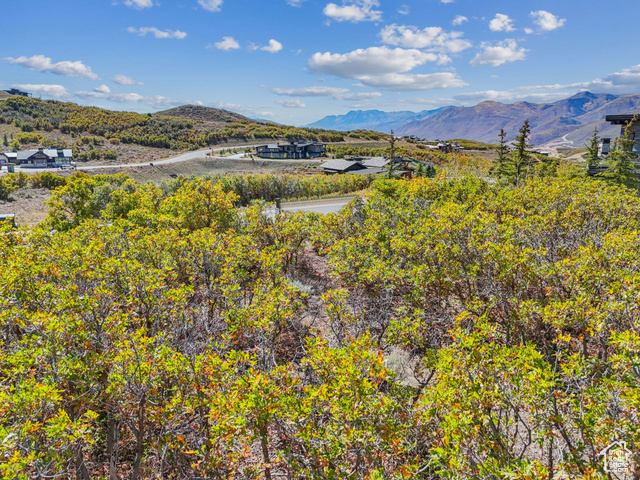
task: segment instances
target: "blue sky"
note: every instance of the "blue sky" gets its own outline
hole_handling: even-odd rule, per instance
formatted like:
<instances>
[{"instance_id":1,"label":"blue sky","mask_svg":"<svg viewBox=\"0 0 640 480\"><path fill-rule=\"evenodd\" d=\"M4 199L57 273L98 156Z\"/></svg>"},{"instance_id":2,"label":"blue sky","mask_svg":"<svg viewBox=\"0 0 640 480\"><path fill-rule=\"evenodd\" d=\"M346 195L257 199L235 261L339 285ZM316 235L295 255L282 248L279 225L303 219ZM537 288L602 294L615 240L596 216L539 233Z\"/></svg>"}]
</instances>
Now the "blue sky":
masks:
<instances>
[{"instance_id":1,"label":"blue sky","mask_svg":"<svg viewBox=\"0 0 640 480\"><path fill-rule=\"evenodd\" d=\"M562 98L581 90L614 93L638 93L640 82L637 21L640 16L640 2L602 0L496 1L458 0L60 0L3 1L3 25L12 25L0 38L0 89L18 86L39 96L110 108L148 112L188 103L219 107L288 124L304 125L330 114L341 114L353 109L408 110L416 111L448 105L472 105L484 100L545 102Z\"/></svg>"}]
</instances>

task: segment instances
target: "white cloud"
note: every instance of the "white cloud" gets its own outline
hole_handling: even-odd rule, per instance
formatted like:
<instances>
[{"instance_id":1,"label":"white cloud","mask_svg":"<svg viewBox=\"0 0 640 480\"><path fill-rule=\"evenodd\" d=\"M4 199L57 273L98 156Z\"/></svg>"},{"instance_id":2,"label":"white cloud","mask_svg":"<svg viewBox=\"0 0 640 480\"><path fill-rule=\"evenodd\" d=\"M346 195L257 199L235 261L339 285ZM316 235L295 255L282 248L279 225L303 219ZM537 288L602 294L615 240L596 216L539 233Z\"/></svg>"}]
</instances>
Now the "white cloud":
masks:
<instances>
[{"instance_id":1,"label":"white cloud","mask_svg":"<svg viewBox=\"0 0 640 480\"><path fill-rule=\"evenodd\" d=\"M127 6L132 7L138 9L148 8L153 6L154 4L152 0L127 0L123 3Z\"/></svg>"},{"instance_id":2,"label":"white cloud","mask_svg":"<svg viewBox=\"0 0 640 480\"><path fill-rule=\"evenodd\" d=\"M219 108L240 113L253 116L270 118L274 116L273 112L254 108L238 104L225 103L221 103L213 103L208 105L215 108Z\"/></svg>"},{"instance_id":3,"label":"white cloud","mask_svg":"<svg viewBox=\"0 0 640 480\"><path fill-rule=\"evenodd\" d=\"M198 4L204 9L211 12L216 12L220 11L223 3L223 0L198 0Z\"/></svg>"},{"instance_id":4,"label":"white cloud","mask_svg":"<svg viewBox=\"0 0 640 480\"><path fill-rule=\"evenodd\" d=\"M405 49L399 48L391 49L387 47L372 47L365 49L360 49L344 54L333 54L329 52L321 53L316 53L309 59L309 67L314 73L329 74L345 78L360 79L364 76L382 75L393 73L406 72L427 62L435 62L439 60L438 55L414 49Z\"/></svg>"},{"instance_id":5,"label":"white cloud","mask_svg":"<svg viewBox=\"0 0 640 480\"><path fill-rule=\"evenodd\" d=\"M274 88L270 91L278 95L296 97L329 97L338 100L368 100L380 97L382 94L378 92L368 92L352 93L346 88L315 86L310 87L294 88L287 89L281 88Z\"/></svg>"},{"instance_id":6,"label":"white cloud","mask_svg":"<svg viewBox=\"0 0 640 480\"><path fill-rule=\"evenodd\" d=\"M170 30L160 30L155 27L142 27L137 29L133 27L130 27L126 30L130 33L136 34L139 36L146 36L147 34L151 34L157 39L184 39L188 33L177 30L174 31Z\"/></svg>"},{"instance_id":7,"label":"white cloud","mask_svg":"<svg viewBox=\"0 0 640 480\"><path fill-rule=\"evenodd\" d=\"M407 5L402 5L398 10L398 14L403 15L408 15L410 12L410 7Z\"/></svg>"},{"instance_id":8,"label":"white cloud","mask_svg":"<svg viewBox=\"0 0 640 480\"><path fill-rule=\"evenodd\" d=\"M265 51L271 53L276 53L282 50L283 46L281 43L274 39L270 39L268 45L261 48L262 51Z\"/></svg>"},{"instance_id":9,"label":"white cloud","mask_svg":"<svg viewBox=\"0 0 640 480\"><path fill-rule=\"evenodd\" d=\"M78 97L88 99L97 99L110 101L118 103L135 103L144 104L156 108L164 108L178 106L188 103L195 104L202 104L202 102L192 102L160 96L145 96L135 93L118 93L110 92L88 91L79 91L74 93Z\"/></svg>"},{"instance_id":10,"label":"white cloud","mask_svg":"<svg viewBox=\"0 0 640 480\"><path fill-rule=\"evenodd\" d=\"M494 32L510 32L516 30L513 26L513 20L509 16L504 14L498 13L495 18L490 21L489 26L490 30Z\"/></svg>"},{"instance_id":11,"label":"white cloud","mask_svg":"<svg viewBox=\"0 0 640 480\"><path fill-rule=\"evenodd\" d=\"M533 19L534 23L543 31L551 31L561 27L566 23L566 19L561 19L547 11L542 10L538 11L532 11L530 15Z\"/></svg>"},{"instance_id":12,"label":"white cloud","mask_svg":"<svg viewBox=\"0 0 640 480\"><path fill-rule=\"evenodd\" d=\"M534 30L530 28L525 28L524 30L525 34L528 34L529 35L534 33Z\"/></svg>"},{"instance_id":13,"label":"white cloud","mask_svg":"<svg viewBox=\"0 0 640 480\"><path fill-rule=\"evenodd\" d=\"M364 21L376 21L381 20L382 11L374 10L375 7L379 7L379 0L343 0L343 4L340 6L334 3L330 3L325 6L323 13L328 17L339 22L346 21L356 23Z\"/></svg>"},{"instance_id":14,"label":"white cloud","mask_svg":"<svg viewBox=\"0 0 640 480\"><path fill-rule=\"evenodd\" d=\"M568 91L585 90L610 93L634 93L640 90L640 64L617 72L612 73L600 78L590 81L565 84L540 85L536 86L522 87L523 90L544 91L563 90Z\"/></svg>"},{"instance_id":15,"label":"white cloud","mask_svg":"<svg viewBox=\"0 0 640 480\"><path fill-rule=\"evenodd\" d=\"M286 0L286 3L291 6L296 7L300 7L301 5L305 0Z\"/></svg>"},{"instance_id":16,"label":"white cloud","mask_svg":"<svg viewBox=\"0 0 640 480\"><path fill-rule=\"evenodd\" d=\"M130 77L124 75L118 74L116 74L113 78L113 82L120 85L143 85L143 83L137 81Z\"/></svg>"},{"instance_id":17,"label":"white cloud","mask_svg":"<svg viewBox=\"0 0 640 480\"><path fill-rule=\"evenodd\" d=\"M372 100L381 97L383 93L377 92L360 92L358 93L349 93L337 96L336 98L339 100Z\"/></svg>"},{"instance_id":18,"label":"white cloud","mask_svg":"<svg viewBox=\"0 0 640 480\"><path fill-rule=\"evenodd\" d=\"M360 85L376 88L401 91L459 87L466 85L455 73L445 72L430 74L403 74L427 62L445 62L451 59L445 56L426 52L415 49L409 49L381 47L371 47L367 49L360 49L345 54L317 53L312 56L309 61L310 70L315 73L335 75L343 78L356 79L360 81Z\"/></svg>"},{"instance_id":19,"label":"white cloud","mask_svg":"<svg viewBox=\"0 0 640 480\"><path fill-rule=\"evenodd\" d=\"M470 64L474 66L483 65L499 66L503 64L525 59L527 50L523 48L519 48L516 41L512 39L508 39L495 45L484 43L480 46L484 49L476 55L471 61Z\"/></svg>"},{"instance_id":20,"label":"white cloud","mask_svg":"<svg viewBox=\"0 0 640 480\"><path fill-rule=\"evenodd\" d=\"M59 75L70 77L81 77L96 81L100 77L92 72L91 67L86 66L80 61L62 61L57 63L53 63L51 58L46 57L43 55L35 55L31 57L22 56L17 58L7 57L3 59L7 63L23 65L28 68L42 72L50 72Z\"/></svg>"},{"instance_id":21,"label":"white cloud","mask_svg":"<svg viewBox=\"0 0 640 480\"><path fill-rule=\"evenodd\" d=\"M240 48L240 44L232 37L228 36L224 36L222 41L216 43L212 45L207 46L206 48L211 49L216 49L226 51L238 49Z\"/></svg>"},{"instance_id":22,"label":"white cloud","mask_svg":"<svg viewBox=\"0 0 640 480\"><path fill-rule=\"evenodd\" d=\"M456 0L440 0L440 3L447 4L452 3Z\"/></svg>"},{"instance_id":23,"label":"white cloud","mask_svg":"<svg viewBox=\"0 0 640 480\"><path fill-rule=\"evenodd\" d=\"M290 100L279 100L276 102L285 108L304 108L307 106L303 102L298 99L294 99Z\"/></svg>"},{"instance_id":24,"label":"white cloud","mask_svg":"<svg viewBox=\"0 0 640 480\"><path fill-rule=\"evenodd\" d=\"M457 26L461 25L466 22L468 22L468 18L465 16L461 15L457 15L452 22L452 25Z\"/></svg>"},{"instance_id":25,"label":"white cloud","mask_svg":"<svg viewBox=\"0 0 640 480\"><path fill-rule=\"evenodd\" d=\"M380 33L383 43L410 48L428 49L442 52L457 53L466 49L472 46L470 42L460 38L464 34L461 32L447 32L440 27L427 27L421 30L414 26L408 26L392 24L383 28Z\"/></svg>"},{"instance_id":26,"label":"white cloud","mask_svg":"<svg viewBox=\"0 0 640 480\"><path fill-rule=\"evenodd\" d=\"M69 93L67 91L63 86L59 85L37 84L15 84L11 86L13 87L31 93L43 95L56 99L64 99L69 97Z\"/></svg>"},{"instance_id":27,"label":"white cloud","mask_svg":"<svg viewBox=\"0 0 640 480\"><path fill-rule=\"evenodd\" d=\"M375 76L364 76L359 79L363 85L375 88L397 91L414 91L453 88L462 87L468 85L454 73L448 72L440 72L432 74L398 74L394 73Z\"/></svg>"},{"instance_id":28,"label":"white cloud","mask_svg":"<svg viewBox=\"0 0 640 480\"><path fill-rule=\"evenodd\" d=\"M105 86L104 84L94 88L94 91L100 93L104 93L106 94L111 93L111 89L106 85Z\"/></svg>"},{"instance_id":29,"label":"white cloud","mask_svg":"<svg viewBox=\"0 0 640 480\"><path fill-rule=\"evenodd\" d=\"M492 101L506 103L510 103L522 101L541 103L556 101L567 97L566 92L558 93L550 93L520 92L513 90L498 91L494 90L489 90L485 91L469 92L454 96L455 101L460 102L467 105L474 104L485 101Z\"/></svg>"},{"instance_id":30,"label":"white cloud","mask_svg":"<svg viewBox=\"0 0 640 480\"><path fill-rule=\"evenodd\" d=\"M278 95L296 97L321 97L325 96L330 97L334 97L349 92L349 89L344 88L317 86L310 86L312 87L292 88L288 89L280 88L274 88L270 91Z\"/></svg>"}]
</instances>

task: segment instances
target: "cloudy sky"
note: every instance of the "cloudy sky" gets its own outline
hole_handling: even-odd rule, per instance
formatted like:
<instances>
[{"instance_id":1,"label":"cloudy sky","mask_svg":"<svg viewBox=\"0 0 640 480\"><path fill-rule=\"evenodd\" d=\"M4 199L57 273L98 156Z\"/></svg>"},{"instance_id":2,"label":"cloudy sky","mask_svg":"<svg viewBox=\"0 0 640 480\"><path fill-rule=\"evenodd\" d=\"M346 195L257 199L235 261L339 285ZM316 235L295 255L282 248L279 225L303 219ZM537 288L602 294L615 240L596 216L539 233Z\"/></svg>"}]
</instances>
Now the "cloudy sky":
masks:
<instances>
[{"instance_id":1,"label":"cloudy sky","mask_svg":"<svg viewBox=\"0 0 640 480\"><path fill-rule=\"evenodd\" d=\"M111 108L149 112L187 103L219 107L288 124L304 125L330 114L341 114L353 109L408 110L416 111L448 105L472 105L484 100L549 102L582 90L613 93L638 93L640 82L637 20L640 16L640 2L601 0L484 0L37 0L3 1L3 24L13 26L0 39L0 88L19 87L39 96Z\"/></svg>"}]
</instances>

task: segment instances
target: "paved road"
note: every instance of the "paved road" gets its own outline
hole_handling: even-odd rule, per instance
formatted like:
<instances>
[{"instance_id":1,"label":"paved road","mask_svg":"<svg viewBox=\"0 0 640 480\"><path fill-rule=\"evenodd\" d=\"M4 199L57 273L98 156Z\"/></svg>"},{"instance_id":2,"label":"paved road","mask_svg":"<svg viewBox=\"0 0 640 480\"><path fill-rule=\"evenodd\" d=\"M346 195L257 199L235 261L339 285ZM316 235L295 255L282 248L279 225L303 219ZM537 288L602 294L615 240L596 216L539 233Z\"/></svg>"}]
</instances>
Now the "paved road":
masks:
<instances>
[{"instance_id":1,"label":"paved road","mask_svg":"<svg viewBox=\"0 0 640 480\"><path fill-rule=\"evenodd\" d=\"M333 213L338 213L341 209L352 201L354 197L340 197L340 198L294 202L283 202L282 210L286 212L312 212L324 214ZM266 210L267 217L275 217L275 208L272 204L272 207Z\"/></svg>"},{"instance_id":2,"label":"paved road","mask_svg":"<svg viewBox=\"0 0 640 480\"><path fill-rule=\"evenodd\" d=\"M152 162L154 166L173 164L196 159L205 159L212 149L203 149L196 151L190 152L165 159ZM116 169L121 168L123 169L149 166L149 163L129 163L129 164L78 166L78 170L85 171L91 171L107 169ZM283 163L299 162L308 163L318 163L318 160L266 159L256 158L255 160L243 158L244 154L239 154L231 157L223 157L247 161ZM28 173L34 174L46 171L57 171L57 169L49 169L27 168L16 167L16 172L21 171ZM239 149L250 147L254 147L256 145L241 145L243 146L225 147L214 148L213 152L225 150L230 148ZM8 173L6 167L2 167L0 174Z\"/></svg>"},{"instance_id":3,"label":"paved road","mask_svg":"<svg viewBox=\"0 0 640 480\"><path fill-rule=\"evenodd\" d=\"M330 213L337 213L345 206L352 201L354 197L350 198L331 199L308 202L301 202L288 204L284 203L282 208L284 211L295 212L312 212L325 214Z\"/></svg>"}]
</instances>

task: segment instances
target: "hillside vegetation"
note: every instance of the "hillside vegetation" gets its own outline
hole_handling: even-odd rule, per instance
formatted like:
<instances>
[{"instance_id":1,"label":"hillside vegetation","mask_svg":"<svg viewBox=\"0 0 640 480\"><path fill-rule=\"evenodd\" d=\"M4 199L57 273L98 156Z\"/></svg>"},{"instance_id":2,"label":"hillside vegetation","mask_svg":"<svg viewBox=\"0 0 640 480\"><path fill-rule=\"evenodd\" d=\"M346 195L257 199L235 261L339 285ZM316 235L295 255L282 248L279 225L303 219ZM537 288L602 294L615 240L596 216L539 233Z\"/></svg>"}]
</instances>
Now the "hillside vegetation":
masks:
<instances>
[{"instance_id":1,"label":"hillside vegetation","mask_svg":"<svg viewBox=\"0 0 640 480\"><path fill-rule=\"evenodd\" d=\"M186 106L155 114L144 114L114 111L93 107L85 107L70 103L22 97L11 97L0 101L0 130L3 124L16 126L21 132L37 132L44 136L40 142L73 148L82 137L95 137L101 142L120 143L165 149L182 150L205 148L211 145L234 139L247 140L272 140L276 139L309 140L328 142L342 142L345 138L345 133L315 129L306 129L253 121L242 116L222 110L192 106ZM351 138L383 138L382 134L365 131L351 134ZM28 143L14 138L19 144ZM18 133L9 133L17 138Z\"/></svg>"},{"instance_id":2,"label":"hillside vegetation","mask_svg":"<svg viewBox=\"0 0 640 480\"><path fill-rule=\"evenodd\" d=\"M371 180L344 176L311 179L262 176L174 180L159 187L134 183L126 175L89 177L80 173L63 180L42 174L36 181L53 190L48 218L36 229L5 234L0 245L0 467L3 478L154 478L481 479L607 478L599 453L616 438L635 450L640 442L640 334L638 290L640 283L640 201L634 191L595 179L573 178L571 170L535 168L522 181L492 185L476 177L444 179L455 174L453 159L440 179L379 180L340 214L265 214L262 201L242 209L254 199L280 195L366 188Z\"/></svg>"},{"instance_id":3,"label":"hillside vegetation","mask_svg":"<svg viewBox=\"0 0 640 480\"><path fill-rule=\"evenodd\" d=\"M250 119L242 115L222 109L217 109L208 107L193 105L185 105L158 112L156 113L159 115L178 117L205 121L220 122L251 121Z\"/></svg>"}]
</instances>

